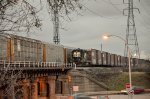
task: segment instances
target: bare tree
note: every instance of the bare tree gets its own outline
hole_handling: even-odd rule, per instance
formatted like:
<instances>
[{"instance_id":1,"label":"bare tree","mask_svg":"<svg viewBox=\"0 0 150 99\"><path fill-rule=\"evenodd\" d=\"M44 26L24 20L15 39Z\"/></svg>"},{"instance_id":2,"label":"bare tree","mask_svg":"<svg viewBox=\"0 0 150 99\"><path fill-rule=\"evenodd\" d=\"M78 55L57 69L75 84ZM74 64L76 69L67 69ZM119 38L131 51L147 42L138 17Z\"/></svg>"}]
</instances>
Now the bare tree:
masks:
<instances>
[{"instance_id":1,"label":"bare tree","mask_svg":"<svg viewBox=\"0 0 150 99\"><path fill-rule=\"evenodd\" d=\"M1 0L0 3L0 32L9 31L18 32L25 31L30 32L28 31L32 28L30 27L39 27L40 25L40 21L37 15L37 12L35 7L34 7L29 3L25 0Z\"/></svg>"},{"instance_id":2,"label":"bare tree","mask_svg":"<svg viewBox=\"0 0 150 99\"><path fill-rule=\"evenodd\" d=\"M51 13L51 15L54 15L54 13L57 9L59 13L60 18L61 17L65 17L66 15L69 19L68 15L73 12L73 11L78 12L78 10L82 9L81 1L83 0L47 0L49 8L49 13Z\"/></svg>"},{"instance_id":3,"label":"bare tree","mask_svg":"<svg viewBox=\"0 0 150 99\"><path fill-rule=\"evenodd\" d=\"M41 25L40 18L39 20L37 13L40 11L36 10L39 8L32 6L35 4L33 3L29 3L28 0L1 0L0 3L0 32L9 31L18 32L25 31L29 32L32 27L40 27ZM77 11L77 9L81 9L83 7L80 4L79 0L47 0L48 8L49 13L53 16L56 9L56 6L59 13L59 17L63 17L67 16L69 19L68 15L73 11Z\"/></svg>"}]
</instances>

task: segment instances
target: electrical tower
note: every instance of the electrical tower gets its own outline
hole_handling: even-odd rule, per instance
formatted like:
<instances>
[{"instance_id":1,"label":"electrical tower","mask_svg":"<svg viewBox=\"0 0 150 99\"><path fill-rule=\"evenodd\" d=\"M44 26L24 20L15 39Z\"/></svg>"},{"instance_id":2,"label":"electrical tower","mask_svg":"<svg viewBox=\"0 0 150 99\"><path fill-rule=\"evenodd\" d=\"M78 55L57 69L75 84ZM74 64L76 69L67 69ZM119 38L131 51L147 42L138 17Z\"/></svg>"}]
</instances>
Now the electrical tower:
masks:
<instances>
[{"instance_id":1,"label":"electrical tower","mask_svg":"<svg viewBox=\"0 0 150 99\"><path fill-rule=\"evenodd\" d=\"M59 1L55 0L52 2L54 3L52 7L53 17L52 15L53 19L52 17L53 25L53 31L54 29L53 33L54 31L53 36L53 42L56 44L60 44L60 40L59 29L59 8L60 10L59 5Z\"/></svg>"},{"instance_id":2,"label":"electrical tower","mask_svg":"<svg viewBox=\"0 0 150 99\"><path fill-rule=\"evenodd\" d=\"M127 47L129 47L130 48L132 52L131 53L133 58L140 58L140 54L138 44L136 32L136 30L134 18L134 10L136 10L140 13L139 9L134 7L133 2L133 0L128 0L128 2L126 3L124 2L126 1L124 0L123 1L126 5L127 3L128 4L128 8L127 8L123 10L123 14L125 15L124 11L125 13L126 9L128 12L127 16L128 16L127 22L126 37L127 44L125 44L125 53L124 51L125 56L129 56L126 54L128 54L128 50ZM138 63L137 61L136 63Z\"/></svg>"},{"instance_id":3,"label":"electrical tower","mask_svg":"<svg viewBox=\"0 0 150 99\"><path fill-rule=\"evenodd\" d=\"M55 5L54 16L54 24L53 22L54 26L54 35L53 40L55 44L59 44L60 42L59 28L59 17L58 12L59 14L57 5Z\"/></svg>"}]
</instances>

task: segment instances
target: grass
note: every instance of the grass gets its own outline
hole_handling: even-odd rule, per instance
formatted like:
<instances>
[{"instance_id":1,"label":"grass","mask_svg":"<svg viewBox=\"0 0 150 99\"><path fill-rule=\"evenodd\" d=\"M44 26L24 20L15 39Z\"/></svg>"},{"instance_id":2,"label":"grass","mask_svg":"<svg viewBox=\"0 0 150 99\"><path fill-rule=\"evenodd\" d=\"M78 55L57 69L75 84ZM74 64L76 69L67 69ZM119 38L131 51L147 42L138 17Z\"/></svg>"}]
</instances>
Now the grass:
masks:
<instances>
[{"instance_id":1,"label":"grass","mask_svg":"<svg viewBox=\"0 0 150 99\"><path fill-rule=\"evenodd\" d=\"M119 90L117 91L124 89L125 89L125 84L129 82L129 77L127 72L123 72L125 73L121 73L117 75L115 74L110 75L112 76L108 76L106 80L104 80L104 83L107 84L111 91L112 90ZM145 88L150 88L150 74L144 73L139 73L133 72L132 75L132 85L135 86L143 86Z\"/></svg>"}]
</instances>

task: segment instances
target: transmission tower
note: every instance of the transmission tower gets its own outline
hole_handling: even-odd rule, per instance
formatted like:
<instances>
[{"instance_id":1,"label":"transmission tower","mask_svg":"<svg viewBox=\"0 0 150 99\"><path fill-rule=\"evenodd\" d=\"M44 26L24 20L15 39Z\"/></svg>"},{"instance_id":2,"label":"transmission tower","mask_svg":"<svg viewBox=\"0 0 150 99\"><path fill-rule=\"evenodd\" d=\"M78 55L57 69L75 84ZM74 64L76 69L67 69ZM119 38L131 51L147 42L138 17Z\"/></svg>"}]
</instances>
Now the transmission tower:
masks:
<instances>
[{"instance_id":1,"label":"transmission tower","mask_svg":"<svg viewBox=\"0 0 150 99\"><path fill-rule=\"evenodd\" d=\"M124 12L127 11L128 11L127 17L128 16L127 22L126 37L127 44L125 44L125 49L124 53L126 57L128 53L128 48L126 47L128 47L131 49L131 53L133 58L140 58L140 56L138 44L136 32L136 30L134 18L134 10L136 10L140 13L139 9L134 7L133 2L133 0L128 0L128 2L126 3L125 0L122 1L126 4L127 4L128 4L128 8L124 9L123 11L124 16L126 14Z\"/></svg>"},{"instance_id":2,"label":"transmission tower","mask_svg":"<svg viewBox=\"0 0 150 99\"><path fill-rule=\"evenodd\" d=\"M59 29L59 9L58 2L54 0L54 4L53 15L54 13L53 19L53 23L54 29L53 27L54 31L53 38L53 42L56 44L60 44L60 40Z\"/></svg>"}]
</instances>

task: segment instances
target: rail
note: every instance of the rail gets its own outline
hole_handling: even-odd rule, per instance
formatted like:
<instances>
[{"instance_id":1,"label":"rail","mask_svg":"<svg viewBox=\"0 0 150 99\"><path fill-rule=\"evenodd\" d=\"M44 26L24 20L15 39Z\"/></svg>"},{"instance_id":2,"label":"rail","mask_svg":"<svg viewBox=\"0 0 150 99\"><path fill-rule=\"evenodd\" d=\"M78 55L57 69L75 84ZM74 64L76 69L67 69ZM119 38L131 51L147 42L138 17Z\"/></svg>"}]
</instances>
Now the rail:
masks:
<instances>
[{"instance_id":1,"label":"rail","mask_svg":"<svg viewBox=\"0 0 150 99\"><path fill-rule=\"evenodd\" d=\"M25 61L14 61L12 62L0 60L0 69L3 70L5 69L10 70L18 70L22 69L20 70L35 69L71 69L76 67L76 64L72 63L68 63L56 62L39 62Z\"/></svg>"}]
</instances>

